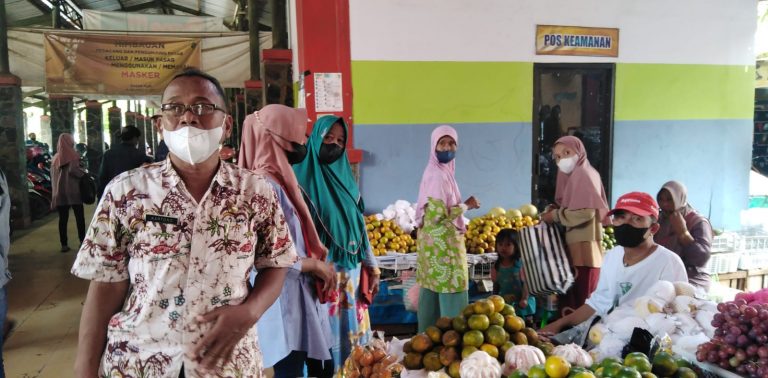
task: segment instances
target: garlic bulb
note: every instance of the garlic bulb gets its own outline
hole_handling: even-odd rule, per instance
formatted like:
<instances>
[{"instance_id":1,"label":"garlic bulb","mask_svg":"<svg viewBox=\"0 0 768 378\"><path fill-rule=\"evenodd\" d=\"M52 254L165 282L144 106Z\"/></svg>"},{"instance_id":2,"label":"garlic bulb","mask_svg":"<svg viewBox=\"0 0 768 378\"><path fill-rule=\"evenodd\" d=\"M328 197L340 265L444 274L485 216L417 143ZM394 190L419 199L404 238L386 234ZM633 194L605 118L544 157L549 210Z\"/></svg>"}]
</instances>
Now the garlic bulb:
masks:
<instances>
[{"instance_id":1,"label":"garlic bulb","mask_svg":"<svg viewBox=\"0 0 768 378\"><path fill-rule=\"evenodd\" d=\"M500 378L502 375L502 371L501 366L497 360L486 353L482 351L476 351L465 359L461 361L460 368L460 376L463 378Z\"/></svg>"},{"instance_id":2,"label":"garlic bulb","mask_svg":"<svg viewBox=\"0 0 768 378\"><path fill-rule=\"evenodd\" d=\"M593 364L593 360L591 356L585 351L577 345L572 343L573 344L562 345L555 347L551 354L562 357L570 363L575 366L585 367L589 367Z\"/></svg>"}]
</instances>

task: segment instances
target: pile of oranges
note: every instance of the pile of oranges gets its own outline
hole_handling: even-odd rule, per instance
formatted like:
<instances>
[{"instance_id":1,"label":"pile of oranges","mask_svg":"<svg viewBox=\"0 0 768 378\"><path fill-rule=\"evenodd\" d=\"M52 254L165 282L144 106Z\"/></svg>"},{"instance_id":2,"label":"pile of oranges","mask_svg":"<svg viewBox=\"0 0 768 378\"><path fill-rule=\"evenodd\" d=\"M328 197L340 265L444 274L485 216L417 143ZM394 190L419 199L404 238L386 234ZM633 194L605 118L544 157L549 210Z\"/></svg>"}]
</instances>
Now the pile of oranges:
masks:
<instances>
[{"instance_id":1,"label":"pile of oranges","mask_svg":"<svg viewBox=\"0 0 768 378\"><path fill-rule=\"evenodd\" d=\"M415 242L409 234L404 233L397 223L391 220L380 220L374 215L370 215L365 218L368 238L375 256L384 256L388 252L396 252L401 253L416 252L416 247Z\"/></svg>"},{"instance_id":2,"label":"pile of oranges","mask_svg":"<svg viewBox=\"0 0 768 378\"><path fill-rule=\"evenodd\" d=\"M465 237L465 241L467 252L473 254L481 254L494 251L495 247L496 236L503 228L510 228L518 231L524 228L534 226L540 222L529 215L521 215L510 218L506 215L498 215L488 214L482 217L472 219L469 224Z\"/></svg>"}]
</instances>

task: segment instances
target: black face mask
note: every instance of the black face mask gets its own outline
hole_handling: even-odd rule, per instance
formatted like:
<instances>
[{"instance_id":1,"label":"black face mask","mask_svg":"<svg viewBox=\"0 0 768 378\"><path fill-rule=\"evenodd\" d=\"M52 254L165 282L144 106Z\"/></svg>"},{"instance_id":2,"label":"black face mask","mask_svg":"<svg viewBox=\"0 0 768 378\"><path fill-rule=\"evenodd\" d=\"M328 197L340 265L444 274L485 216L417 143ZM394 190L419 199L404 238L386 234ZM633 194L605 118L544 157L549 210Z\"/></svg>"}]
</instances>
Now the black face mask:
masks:
<instances>
[{"instance_id":1,"label":"black face mask","mask_svg":"<svg viewBox=\"0 0 768 378\"><path fill-rule=\"evenodd\" d=\"M618 245L625 247L632 248L636 247L642 243L645 239L645 235L649 228L637 228L632 226L628 224L622 224L622 225L614 227L614 235L616 239Z\"/></svg>"},{"instance_id":2,"label":"black face mask","mask_svg":"<svg viewBox=\"0 0 768 378\"><path fill-rule=\"evenodd\" d=\"M305 145L294 142L291 141L292 151L286 151L286 155L289 163L292 165L301 163L305 158L307 154L307 149Z\"/></svg>"},{"instance_id":3,"label":"black face mask","mask_svg":"<svg viewBox=\"0 0 768 378\"><path fill-rule=\"evenodd\" d=\"M334 143L329 144L323 143L319 150L318 157L320 164L328 165L334 162L340 158L343 154L345 149L342 147Z\"/></svg>"}]
</instances>

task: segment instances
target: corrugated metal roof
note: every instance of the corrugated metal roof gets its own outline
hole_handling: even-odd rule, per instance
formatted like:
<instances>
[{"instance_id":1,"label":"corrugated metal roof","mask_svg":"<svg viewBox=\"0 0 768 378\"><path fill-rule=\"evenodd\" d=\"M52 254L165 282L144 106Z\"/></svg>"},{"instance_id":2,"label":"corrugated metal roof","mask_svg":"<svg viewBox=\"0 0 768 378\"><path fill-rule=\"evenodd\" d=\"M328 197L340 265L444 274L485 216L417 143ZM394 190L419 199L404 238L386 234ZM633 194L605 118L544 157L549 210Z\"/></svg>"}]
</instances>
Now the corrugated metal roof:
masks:
<instances>
[{"instance_id":1,"label":"corrugated metal roof","mask_svg":"<svg viewBox=\"0 0 768 378\"><path fill-rule=\"evenodd\" d=\"M107 11L128 11L140 13L163 13L161 3L169 4L165 7L170 13L178 15L188 15L193 13L183 11L184 8L193 12L216 17L222 17L227 22L231 22L236 8L235 0L165 0L161 1L149 0L68 0L80 8ZM44 17L50 17L50 12L44 12L32 3L45 8L43 1L52 1L50 0L6 0L6 13L10 26L49 26L52 22ZM260 23L271 27L271 14L272 0L268 0L261 18Z\"/></svg>"},{"instance_id":2,"label":"corrugated metal roof","mask_svg":"<svg viewBox=\"0 0 768 378\"><path fill-rule=\"evenodd\" d=\"M33 5L27 0L6 0L5 9L6 7L6 19L12 24L19 21L43 15L42 11Z\"/></svg>"}]
</instances>

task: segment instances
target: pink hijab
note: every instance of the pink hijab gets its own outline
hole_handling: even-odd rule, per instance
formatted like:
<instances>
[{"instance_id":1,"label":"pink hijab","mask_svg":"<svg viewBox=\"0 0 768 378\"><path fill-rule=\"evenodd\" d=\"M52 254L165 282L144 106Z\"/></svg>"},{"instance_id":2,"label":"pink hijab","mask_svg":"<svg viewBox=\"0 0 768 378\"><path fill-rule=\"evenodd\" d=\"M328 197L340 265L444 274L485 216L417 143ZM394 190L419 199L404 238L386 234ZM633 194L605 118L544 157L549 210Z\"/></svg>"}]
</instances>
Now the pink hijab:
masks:
<instances>
[{"instance_id":1,"label":"pink hijab","mask_svg":"<svg viewBox=\"0 0 768 378\"><path fill-rule=\"evenodd\" d=\"M282 187L296 210L301 223L305 245L308 256L324 261L328 249L321 243L308 208L304 200L294 172L286 156L286 151L292 150L291 142L306 144L307 114L306 109L295 109L283 105L271 104L245 118L243 126L242 139L238 162L240 166L270 177Z\"/></svg>"},{"instance_id":2,"label":"pink hijab","mask_svg":"<svg viewBox=\"0 0 768 378\"><path fill-rule=\"evenodd\" d=\"M74 162L79 162L80 156L74 148L74 139L72 135L68 133L61 133L58 139L57 146L57 151L52 160L52 166L59 169L68 164Z\"/></svg>"},{"instance_id":3,"label":"pink hijab","mask_svg":"<svg viewBox=\"0 0 768 378\"><path fill-rule=\"evenodd\" d=\"M453 207L461 204L461 195L455 177L455 159L445 164L439 163L435 150L439 140L444 136L450 136L458 145L458 139L457 132L451 126L443 125L434 129L431 135L431 141L429 153L429 159L423 174L420 186L416 212L416 219L420 226L424 215L424 209L429 197L443 201L447 207ZM454 223L460 231L465 231L465 226L463 216L456 219Z\"/></svg>"},{"instance_id":4,"label":"pink hijab","mask_svg":"<svg viewBox=\"0 0 768 378\"><path fill-rule=\"evenodd\" d=\"M555 145L561 144L575 151L578 157L576 166L570 174L566 174L558 170L556 186L555 201L561 208L576 209L594 209L598 211L600 221L602 222L609 211L609 207L599 173L592 167L587 158L585 147L581 141L577 137L571 136L564 136L557 140Z\"/></svg>"}]
</instances>

